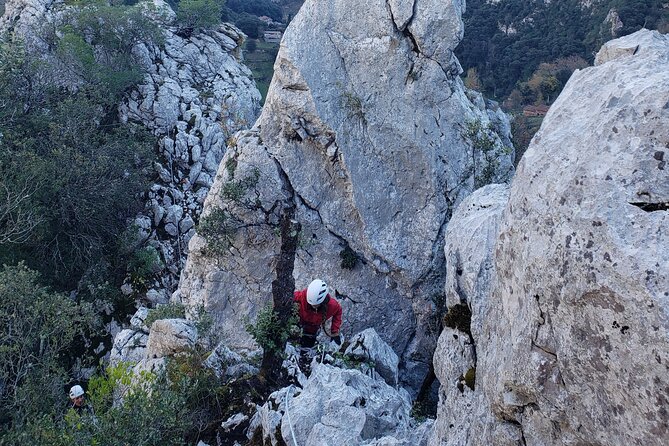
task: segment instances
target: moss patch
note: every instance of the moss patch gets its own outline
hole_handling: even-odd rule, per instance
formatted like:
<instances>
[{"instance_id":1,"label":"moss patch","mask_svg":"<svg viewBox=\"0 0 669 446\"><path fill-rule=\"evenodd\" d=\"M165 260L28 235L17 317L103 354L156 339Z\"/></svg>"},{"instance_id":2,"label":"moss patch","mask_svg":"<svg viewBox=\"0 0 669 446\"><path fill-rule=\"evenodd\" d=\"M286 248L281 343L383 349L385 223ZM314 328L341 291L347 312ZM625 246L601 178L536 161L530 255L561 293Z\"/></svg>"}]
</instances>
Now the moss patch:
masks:
<instances>
[{"instance_id":1,"label":"moss patch","mask_svg":"<svg viewBox=\"0 0 669 446\"><path fill-rule=\"evenodd\" d=\"M347 269L351 270L355 267L358 261L358 257L354 250L347 244L340 252L339 255L341 259L341 266L343 269Z\"/></svg>"},{"instance_id":2,"label":"moss patch","mask_svg":"<svg viewBox=\"0 0 669 446\"><path fill-rule=\"evenodd\" d=\"M449 308L443 319L443 325L450 328L456 329L465 333L471 337L471 321L472 313L467 304L458 304Z\"/></svg>"}]
</instances>

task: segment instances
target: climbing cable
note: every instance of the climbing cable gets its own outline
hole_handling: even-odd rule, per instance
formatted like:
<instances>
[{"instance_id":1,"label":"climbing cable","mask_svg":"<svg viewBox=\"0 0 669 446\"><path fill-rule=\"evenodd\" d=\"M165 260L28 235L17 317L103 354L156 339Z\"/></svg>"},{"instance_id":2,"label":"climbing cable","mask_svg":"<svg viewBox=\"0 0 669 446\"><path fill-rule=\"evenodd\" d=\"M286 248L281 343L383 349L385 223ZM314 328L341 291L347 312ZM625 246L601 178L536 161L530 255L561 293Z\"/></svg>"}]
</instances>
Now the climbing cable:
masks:
<instances>
[{"instance_id":1,"label":"climbing cable","mask_svg":"<svg viewBox=\"0 0 669 446\"><path fill-rule=\"evenodd\" d=\"M286 392L285 397L286 413L294 446L298 446L297 442L296 441L294 432L290 415L288 399L288 395L291 394L293 387L292 383Z\"/></svg>"}]
</instances>

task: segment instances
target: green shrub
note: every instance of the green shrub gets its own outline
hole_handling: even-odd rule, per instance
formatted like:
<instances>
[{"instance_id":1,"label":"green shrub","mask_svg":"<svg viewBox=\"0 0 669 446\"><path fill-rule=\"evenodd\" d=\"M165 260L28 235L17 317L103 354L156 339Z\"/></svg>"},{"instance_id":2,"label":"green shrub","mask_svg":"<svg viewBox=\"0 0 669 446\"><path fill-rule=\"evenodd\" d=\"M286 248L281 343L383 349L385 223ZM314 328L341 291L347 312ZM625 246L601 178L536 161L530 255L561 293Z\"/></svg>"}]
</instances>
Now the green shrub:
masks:
<instances>
[{"instance_id":1,"label":"green shrub","mask_svg":"<svg viewBox=\"0 0 669 446\"><path fill-rule=\"evenodd\" d=\"M201 218L197 228L197 233L205 239L206 243L204 254L211 257L218 257L223 256L228 252L237 230L239 226L239 221L226 210L219 208L215 208L205 217Z\"/></svg>"},{"instance_id":2,"label":"green shrub","mask_svg":"<svg viewBox=\"0 0 669 446\"><path fill-rule=\"evenodd\" d=\"M245 327L247 331L264 351L280 354L282 353L281 349L289 338L296 332L298 320L297 311L297 307L293 307L293 313L287 324L281 324L278 316L271 304L269 304L261 309L258 313L255 323L247 323Z\"/></svg>"},{"instance_id":3,"label":"green shrub","mask_svg":"<svg viewBox=\"0 0 669 446\"><path fill-rule=\"evenodd\" d=\"M472 314L470 309L466 303L460 303L462 304L457 304L449 308L443 319L443 326L456 329L471 336L471 320Z\"/></svg>"},{"instance_id":4,"label":"green shrub","mask_svg":"<svg viewBox=\"0 0 669 446\"><path fill-rule=\"evenodd\" d=\"M159 273L164 267L164 265L156 248L152 246L147 246L134 252L129 262L128 269L133 285L144 287L152 277Z\"/></svg>"},{"instance_id":5,"label":"green shrub","mask_svg":"<svg viewBox=\"0 0 669 446\"><path fill-rule=\"evenodd\" d=\"M212 28L221 23L222 5L215 0L181 0L178 5L177 10L177 25L183 31L189 33L204 29Z\"/></svg>"},{"instance_id":6,"label":"green shrub","mask_svg":"<svg viewBox=\"0 0 669 446\"><path fill-rule=\"evenodd\" d=\"M206 246L204 250L205 255L213 257L221 257L226 255L238 230L244 224L226 208L235 206L247 209L259 208L258 197L248 198L249 192L255 189L260 178L260 172L258 168L253 169L249 175L241 179L234 180L237 164L235 159L231 158L226 161L226 168L228 172L228 180L222 187L220 196L225 208L215 208L207 215L201 218L197 228L197 233L206 240Z\"/></svg>"},{"instance_id":7,"label":"green shrub","mask_svg":"<svg viewBox=\"0 0 669 446\"><path fill-rule=\"evenodd\" d=\"M509 174L509 170L501 170L501 158L506 155L509 155L513 149L509 147L502 146L495 136L495 133L489 124L483 125L480 120L467 122L463 136L471 145L472 150L471 157L470 171L466 175L472 175L474 180L474 188L477 189L488 184L500 182L507 180Z\"/></svg>"},{"instance_id":8,"label":"green shrub","mask_svg":"<svg viewBox=\"0 0 669 446\"><path fill-rule=\"evenodd\" d=\"M118 124L117 107L120 96L136 79L125 75L137 68L114 59L98 56L106 51L90 42L96 38L85 33L91 30L78 21L76 26L65 27L62 38L56 41L58 64L53 65L25 52L20 44L6 41L0 48L0 189L3 201L12 203L11 213L0 212L0 261L15 263L22 259L32 268L38 270L58 288L73 289L85 271L103 259L114 265L113 270L125 274L125 261L115 258L117 236L126 228L126 220L143 206L138 199L148 183L148 167L156 138L143 128ZM54 87L54 76L70 69L83 81L76 92ZM108 277L109 282L121 282L115 277ZM116 26L110 22L104 22L104 26ZM123 78L111 79L117 74Z\"/></svg>"},{"instance_id":9,"label":"green shrub","mask_svg":"<svg viewBox=\"0 0 669 446\"><path fill-rule=\"evenodd\" d=\"M339 255L341 259L340 266L344 269L353 269L356 265L358 261L358 256L352 248L348 244L340 251Z\"/></svg>"},{"instance_id":10,"label":"green shrub","mask_svg":"<svg viewBox=\"0 0 669 446\"><path fill-rule=\"evenodd\" d=\"M167 303L169 304L159 305L153 309L149 310L148 314L144 322L146 326L150 328L151 326L156 320L165 319L185 318L185 308L182 304L176 303Z\"/></svg>"},{"instance_id":11,"label":"green shrub","mask_svg":"<svg viewBox=\"0 0 669 446\"><path fill-rule=\"evenodd\" d=\"M49 290L39 284L39 275L22 264L13 267L5 266L0 270L0 383L0 432L4 424L19 426L41 413L48 413L57 409L63 396L62 384L65 377L65 371L73 359L67 355L78 338L90 336L96 325L96 317L91 306L87 304L79 305L64 295Z\"/></svg>"}]
</instances>

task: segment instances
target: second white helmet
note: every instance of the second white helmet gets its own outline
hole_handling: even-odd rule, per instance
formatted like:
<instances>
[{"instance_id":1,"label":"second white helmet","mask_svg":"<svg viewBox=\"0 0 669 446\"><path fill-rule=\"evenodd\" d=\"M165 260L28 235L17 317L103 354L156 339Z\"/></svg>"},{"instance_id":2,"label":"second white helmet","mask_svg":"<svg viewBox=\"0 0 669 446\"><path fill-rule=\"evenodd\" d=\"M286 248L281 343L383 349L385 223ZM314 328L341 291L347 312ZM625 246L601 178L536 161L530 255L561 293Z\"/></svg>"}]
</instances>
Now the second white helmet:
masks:
<instances>
[{"instance_id":1,"label":"second white helmet","mask_svg":"<svg viewBox=\"0 0 669 446\"><path fill-rule=\"evenodd\" d=\"M84 391L82 387L79 385L74 385L70 390L69 395L71 399L84 395Z\"/></svg>"},{"instance_id":2,"label":"second white helmet","mask_svg":"<svg viewBox=\"0 0 669 446\"><path fill-rule=\"evenodd\" d=\"M326 283L319 279L317 279L312 281L308 287L307 292L307 302L310 304L315 306L321 304L326 298L328 294L328 287Z\"/></svg>"}]
</instances>

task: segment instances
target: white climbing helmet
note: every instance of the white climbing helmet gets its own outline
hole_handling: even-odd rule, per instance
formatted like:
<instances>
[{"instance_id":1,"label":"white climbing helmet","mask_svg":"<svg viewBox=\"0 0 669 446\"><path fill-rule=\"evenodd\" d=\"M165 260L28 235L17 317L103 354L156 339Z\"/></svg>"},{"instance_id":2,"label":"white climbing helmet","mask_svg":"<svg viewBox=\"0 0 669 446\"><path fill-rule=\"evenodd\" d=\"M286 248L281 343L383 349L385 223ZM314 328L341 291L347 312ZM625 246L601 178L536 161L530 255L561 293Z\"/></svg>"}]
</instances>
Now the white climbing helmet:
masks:
<instances>
[{"instance_id":1,"label":"white climbing helmet","mask_svg":"<svg viewBox=\"0 0 669 446\"><path fill-rule=\"evenodd\" d=\"M80 396L84 395L84 391L82 387L79 385L75 385L70 389L69 396L72 399L76 398Z\"/></svg>"},{"instance_id":2,"label":"white climbing helmet","mask_svg":"<svg viewBox=\"0 0 669 446\"><path fill-rule=\"evenodd\" d=\"M308 287L307 292L307 302L314 306L321 304L325 299L328 294L328 287L326 283L319 279L317 279L312 281Z\"/></svg>"}]
</instances>

